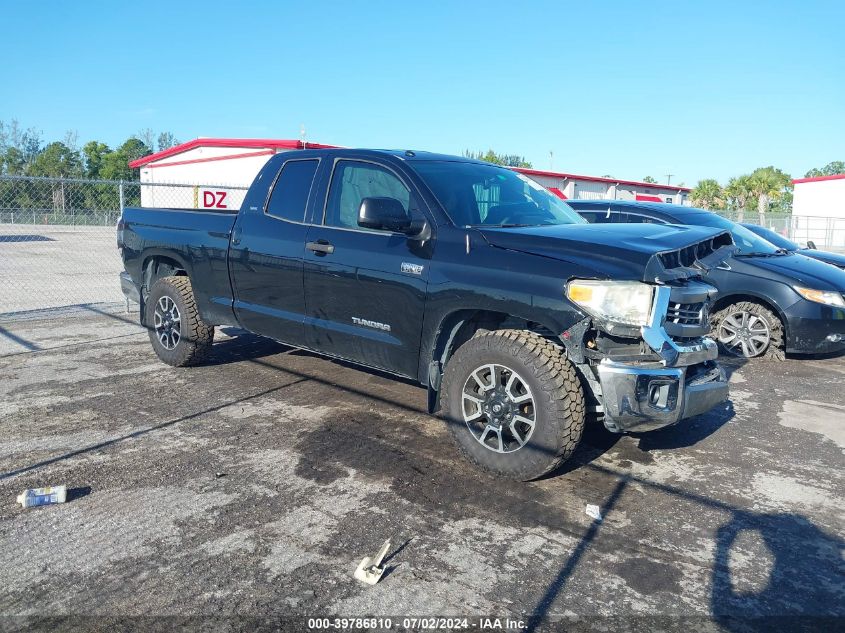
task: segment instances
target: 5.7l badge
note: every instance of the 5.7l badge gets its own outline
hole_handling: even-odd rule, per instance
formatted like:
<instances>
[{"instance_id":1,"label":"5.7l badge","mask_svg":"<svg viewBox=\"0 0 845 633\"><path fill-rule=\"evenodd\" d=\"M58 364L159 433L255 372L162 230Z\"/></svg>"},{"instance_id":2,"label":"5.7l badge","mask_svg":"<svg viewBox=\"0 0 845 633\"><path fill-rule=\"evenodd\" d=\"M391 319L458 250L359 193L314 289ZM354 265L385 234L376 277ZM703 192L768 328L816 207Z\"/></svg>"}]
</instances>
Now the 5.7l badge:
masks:
<instances>
[{"instance_id":1,"label":"5.7l badge","mask_svg":"<svg viewBox=\"0 0 845 633\"><path fill-rule=\"evenodd\" d=\"M405 262L401 262L401 272L419 275L423 272L424 266L422 265L411 263Z\"/></svg>"}]
</instances>

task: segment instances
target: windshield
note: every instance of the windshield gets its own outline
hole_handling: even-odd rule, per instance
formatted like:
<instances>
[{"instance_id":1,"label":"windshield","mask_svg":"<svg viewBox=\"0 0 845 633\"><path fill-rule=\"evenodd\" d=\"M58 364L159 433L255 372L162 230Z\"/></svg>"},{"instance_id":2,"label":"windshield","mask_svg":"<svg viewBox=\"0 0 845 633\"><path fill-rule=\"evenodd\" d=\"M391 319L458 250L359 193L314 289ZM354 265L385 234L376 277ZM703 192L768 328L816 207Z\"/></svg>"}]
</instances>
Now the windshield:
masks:
<instances>
[{"instance_id":1,"label":"windshield","mask_svg":"<svg viewBox=\"0 0 845 633\"><path fill-rule=\"evenodd\" d=\"M512 170L498 166L466 162L436 161L415 161L411 165L428 186L446 211L453 223L458 226L488 227L495 226L526 226L572 224L586 223L573 209L534 181Z\"/></svg>"},{"instance_id":2,"label":"windshield","mask_svg":"<svg viewBox=\"0 0 845 633\"><path fill-rule=\"evenodd\" d=\"M678 218L683 224L714 227L729 230L737 247L736 256L765 256L783 254L782 250L743 226L711 212L684 214Z\"/></svg>"},{"instance_id":3,"label":"windshield","mask_svg":"<svg viewBox=\"0 0 845 633\"><path fill-rule=\"evenodd\" d=\"M795 251L800 249L799 245L774 231L774 230L764 227L756 225L742 225L763 238L775 246L791 251Z\"/></svg>"}]
</instances>

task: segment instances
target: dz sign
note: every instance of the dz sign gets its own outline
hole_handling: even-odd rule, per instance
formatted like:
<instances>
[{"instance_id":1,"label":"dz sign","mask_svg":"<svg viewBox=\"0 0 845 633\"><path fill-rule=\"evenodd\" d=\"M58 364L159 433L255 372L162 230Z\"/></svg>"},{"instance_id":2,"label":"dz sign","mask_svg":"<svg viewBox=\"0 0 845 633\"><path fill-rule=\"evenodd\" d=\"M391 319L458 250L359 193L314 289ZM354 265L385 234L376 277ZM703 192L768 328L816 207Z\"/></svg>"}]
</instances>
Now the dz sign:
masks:
<instances>
[{"instance_id":1,"label":"dz sign","mask_svg":"<svg viewBox=\"0 0 845 633\"><path fill-rule=\"evenodd\" d=\"M202 208L229 209L226 202L227 196L227 191L220 191L202 190Z\"/></svg>"}]
</instances>

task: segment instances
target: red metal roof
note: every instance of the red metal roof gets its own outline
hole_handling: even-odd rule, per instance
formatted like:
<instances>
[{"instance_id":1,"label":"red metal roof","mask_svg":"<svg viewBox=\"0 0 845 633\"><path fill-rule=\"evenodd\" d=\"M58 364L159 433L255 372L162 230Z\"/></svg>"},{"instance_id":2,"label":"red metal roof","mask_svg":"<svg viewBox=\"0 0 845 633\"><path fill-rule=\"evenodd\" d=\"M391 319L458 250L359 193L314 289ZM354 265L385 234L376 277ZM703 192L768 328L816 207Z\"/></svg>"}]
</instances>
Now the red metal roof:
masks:
<instances>
[{"instance_id":1,"label":"red metal roof","mask_svg":"<svg viewBox=\"0 0 845 633\"><path fill-rule=\"evenodd\" d=\"M838 175L821 176L796 179L793 179L792 182L794 184L810 182L822 181L833 180L845 179L845 174L836 174Z\"/></svg>"},{"instance_id":2,"label":"red metal roof","mask_svg":"<svg viewBox=\"0 0 845 633\"><path fill-rule=\"evenodd\" d=\"M300 140L268 139L238 139L216 138L198 138L152 154L130 162L129 167L135 169L156 161L183 153L196 148L201 147L246 148L298 150L296 149L320 149L333 148L337 146L308 142L304 143Z\"/></svg>"},{"instance_id":3,"label":"red metal roof","mask_svg":"<svg viewBox=\"0 0 845 633\"><path fill-rule=\"evenodd\" d=\"M609 184L619 184L637 186L637 187L658 189L676 192L681 191L686 192L690 192L691 188L677 186L665 185L654 183L648 183L637 181L622 180L613 178L609 178L579 175L539 170L523 168L512 168L519 172L528 175L535 175L567 179L583 180L587 181L608 183Z\"/></svg>"}]
</instances>

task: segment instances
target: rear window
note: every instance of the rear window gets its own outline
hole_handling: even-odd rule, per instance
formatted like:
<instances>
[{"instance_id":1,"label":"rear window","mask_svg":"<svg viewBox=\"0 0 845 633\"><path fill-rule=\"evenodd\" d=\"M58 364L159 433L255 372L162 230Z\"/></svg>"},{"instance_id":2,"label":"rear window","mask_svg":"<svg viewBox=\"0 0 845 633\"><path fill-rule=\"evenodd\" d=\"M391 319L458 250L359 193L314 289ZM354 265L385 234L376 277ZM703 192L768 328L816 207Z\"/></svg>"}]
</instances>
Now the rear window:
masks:
<instances>
[{"instance_id":1,"label":"rear window","mask_svg":"<svg viewBox=\"0 0 845 633\"><path fill-rule=\"evenodd\" d=\"M735 255L741 256L754 255L769 255L778 253L778 248L772 244L743 226L711 212L704 211L678 215L678 222L685 224L714 227L729 230L738 249Z\"/></svg>"},{"instance_id":2,"label":"rear window","mask_svg":"<svg viewBox=\"0 0 845 633\"><path fill-rule=\"evenodd\" d=\"M651 223L660 224L664 222L657 219L637 213L630 213L616 210L588 211L582 210L578 213L590 223Z\"/></svg>"},{"instance_id":3,"label":"rear window","mask_svg":"<svg viewBox=\"0 0 845 633\"><path fill-rule=\"evenodd\" d=\"M280 219L298 222L303 222L309 194L319 161L310 159L308 160L292 160L285 162L273 188L266 210L267 214Z\"/></svg>"}]
</instances>

